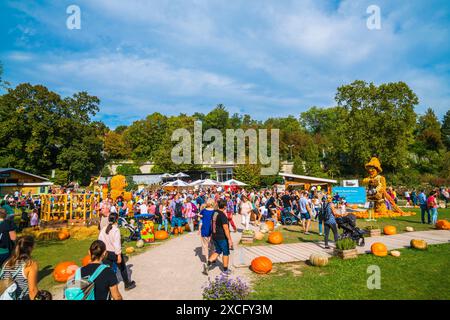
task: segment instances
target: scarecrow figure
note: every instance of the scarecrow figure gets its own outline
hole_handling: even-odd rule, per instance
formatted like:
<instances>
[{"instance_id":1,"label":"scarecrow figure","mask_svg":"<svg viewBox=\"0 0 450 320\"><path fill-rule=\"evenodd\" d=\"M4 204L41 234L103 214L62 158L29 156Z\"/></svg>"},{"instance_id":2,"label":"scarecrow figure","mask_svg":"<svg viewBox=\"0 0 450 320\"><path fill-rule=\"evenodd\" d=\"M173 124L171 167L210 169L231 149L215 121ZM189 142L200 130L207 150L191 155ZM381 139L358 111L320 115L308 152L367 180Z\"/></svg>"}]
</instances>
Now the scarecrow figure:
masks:
<instances>
[{"instance_id":1,"label":"scarecrow figure","mask_svg":"<svg viewBox=\"0 0 450 320\"><path fill-rule=\"evenodd\" d=\"M385 194L386 196L386 182L385 178L379 174L383 171L382 170L379 159L374 155L369 162L365 164L365 168L370 176L364 179L363 180L363 184L367 185L367 199L374 203L374 211L377 213L384 213L387 211Z\"/></svg>"}]
</instances>

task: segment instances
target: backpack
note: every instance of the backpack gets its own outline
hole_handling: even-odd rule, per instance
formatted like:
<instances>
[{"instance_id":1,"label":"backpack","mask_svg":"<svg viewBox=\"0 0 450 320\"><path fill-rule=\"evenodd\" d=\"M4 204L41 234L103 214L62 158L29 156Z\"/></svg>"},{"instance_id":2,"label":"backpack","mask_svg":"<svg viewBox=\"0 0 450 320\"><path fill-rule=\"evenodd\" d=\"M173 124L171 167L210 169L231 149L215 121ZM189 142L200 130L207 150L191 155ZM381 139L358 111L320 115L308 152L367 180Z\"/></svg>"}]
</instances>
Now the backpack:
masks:
<instances>
[{"instance_id":1,"label":"backpack","mask_svg":"<svg viewBox=\"0 0 450 320\"><path fill-rule=\"evenodd\" d=\"M175 215L177 218L181 218L183 217L182 210L183 203L180 201L178 202L176 202L175 207Z\"/></svg>"},{"instance_id":2,"label":"backpack","mask_svg":"<svg viewBox=\"0 0 450 320\"><path fill-rule=\"evenodd\" d=\"M0 280L0 300L21 300L23 297L23 291L19 296L18 291L18 286L15 280L17 276L22 270L24 265L21 265L18 269L12 276L11 278L5 279L1 279L3 277L4 271L4 266L0 272Z\"/></svg>"},{"instance_id":3,"label":"backpack","mask_svg":"<svg viewBox=\"0 0 450 320\"><path fill-rule=\"evenodd\" d=\"M101 264L90 277L81 278L81 268L77 269L75 276L67 281L66 286L64 290L64 296L66 300L95 300L95 285L94 280L100 275L102 271L109 267L107 266L109 265Z\"/></svg>"},{"instance_id":4,"label":"backpack","mask_svg":"<svg viewBox=\"0 0 450 320\"><path fill-rule=\"evenodd\" d=\"M322 206L319 212L319 219L323 221L328 221L330 217L331 213L331 210L330 203L322 203Z\"/></svg>"},{"instance_id":5,"label":"backpack","mask_svg":"<svg viewBox=\"0 0 450 320\"><path fill-rule=\"evenodd\" d=\"M198 214L198 207L192 202L191 201L192 211L193 213Z\"/></svg>"}]
</instances>

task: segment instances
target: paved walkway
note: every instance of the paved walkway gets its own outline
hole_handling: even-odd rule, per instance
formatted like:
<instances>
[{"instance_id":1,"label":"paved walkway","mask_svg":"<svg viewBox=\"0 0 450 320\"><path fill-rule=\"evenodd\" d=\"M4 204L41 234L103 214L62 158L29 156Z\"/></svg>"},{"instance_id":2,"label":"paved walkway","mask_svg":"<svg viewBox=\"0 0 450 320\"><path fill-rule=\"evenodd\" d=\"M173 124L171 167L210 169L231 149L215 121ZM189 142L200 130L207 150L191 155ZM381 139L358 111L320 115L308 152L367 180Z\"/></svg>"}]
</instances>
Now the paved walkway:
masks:
<instances>
[{"instance_id":1,"label":"paved walkway","mask_svg":"<svg viewBox=\"0 0 450 320\"><path fill-rule=\"evenodd\" d=\"M265 256L269 258L275 263L280 263L300 261L307 261L312 253L321 253L328 256L332 256L334 248L334 244L330 242L331 249L324 249L324 241L318 242L309 242L263 246L239 247L233 254L233 259L234 267L248 267L254 258L260 256ZM410 243L411 239L422 239L427 241L430 245L450 242L450 232L446 230L433 230L427 231L410 232L388 236L369 237L365 238L365 246L357 248L359 254L369 253L371 245L375 242L381 242L385 244L389 250L410 247Z\"/></svg>"}]
</instances>

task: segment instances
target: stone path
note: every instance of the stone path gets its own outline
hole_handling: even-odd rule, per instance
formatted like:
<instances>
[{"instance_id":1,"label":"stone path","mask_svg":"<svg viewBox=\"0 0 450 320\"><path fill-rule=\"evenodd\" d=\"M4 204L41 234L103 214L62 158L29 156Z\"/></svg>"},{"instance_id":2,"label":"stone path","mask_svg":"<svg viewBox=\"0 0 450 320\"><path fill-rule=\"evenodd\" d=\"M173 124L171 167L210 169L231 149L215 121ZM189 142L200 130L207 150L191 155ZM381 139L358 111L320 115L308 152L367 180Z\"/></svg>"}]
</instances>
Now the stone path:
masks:
<instances>
[{"instance_id":1,"label":"stone path","mask_svg":"<svg viewBox=\"0 0 450 320\"><path fill-rule=\"evenodd\" d=\"M282 263L308 260L312 253L320 253L328 256L332 256L334 248L334 244L330 242L331 249L324 249L324 241L318 242L309 242L286 244L263 246L239 247L233 254L233 259L234 267L248 267L254 258L260 256L265 256L269 258L275 263ZM387 236L369 237L365 238L365 246L357 248L359 254L369 253L371 245L375 242L381 242L385 244L389 250L410 247L410 243L411 239L422 239L427 241L430 245L450 242L450 232L446 230L433 230L429 231L423 231L411 232Z\"/></svg>"}]
</instances>

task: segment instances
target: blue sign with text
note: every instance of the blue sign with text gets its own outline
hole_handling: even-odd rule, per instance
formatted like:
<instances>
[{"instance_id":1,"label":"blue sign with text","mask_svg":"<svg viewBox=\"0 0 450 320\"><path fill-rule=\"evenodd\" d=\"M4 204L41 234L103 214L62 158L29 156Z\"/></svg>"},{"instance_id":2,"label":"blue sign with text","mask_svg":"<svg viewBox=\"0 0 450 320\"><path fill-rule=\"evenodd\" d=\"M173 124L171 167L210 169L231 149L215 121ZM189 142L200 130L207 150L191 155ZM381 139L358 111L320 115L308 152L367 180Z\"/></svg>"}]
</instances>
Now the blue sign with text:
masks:
<instances>
[{"instance_id":1,"label":"blue sign with text","mask_svg":"<svg viewBox=\"0 0 450 320\"><path fill-rule=\"evenodd\" d=\"M346 202L348 203L361 204L365 204L366 202L366 191L364 187L334 187L333 186L332 191L333 196L337 193L340 197L341 198L345 198Z\"/></svg>"}]
</instances>

